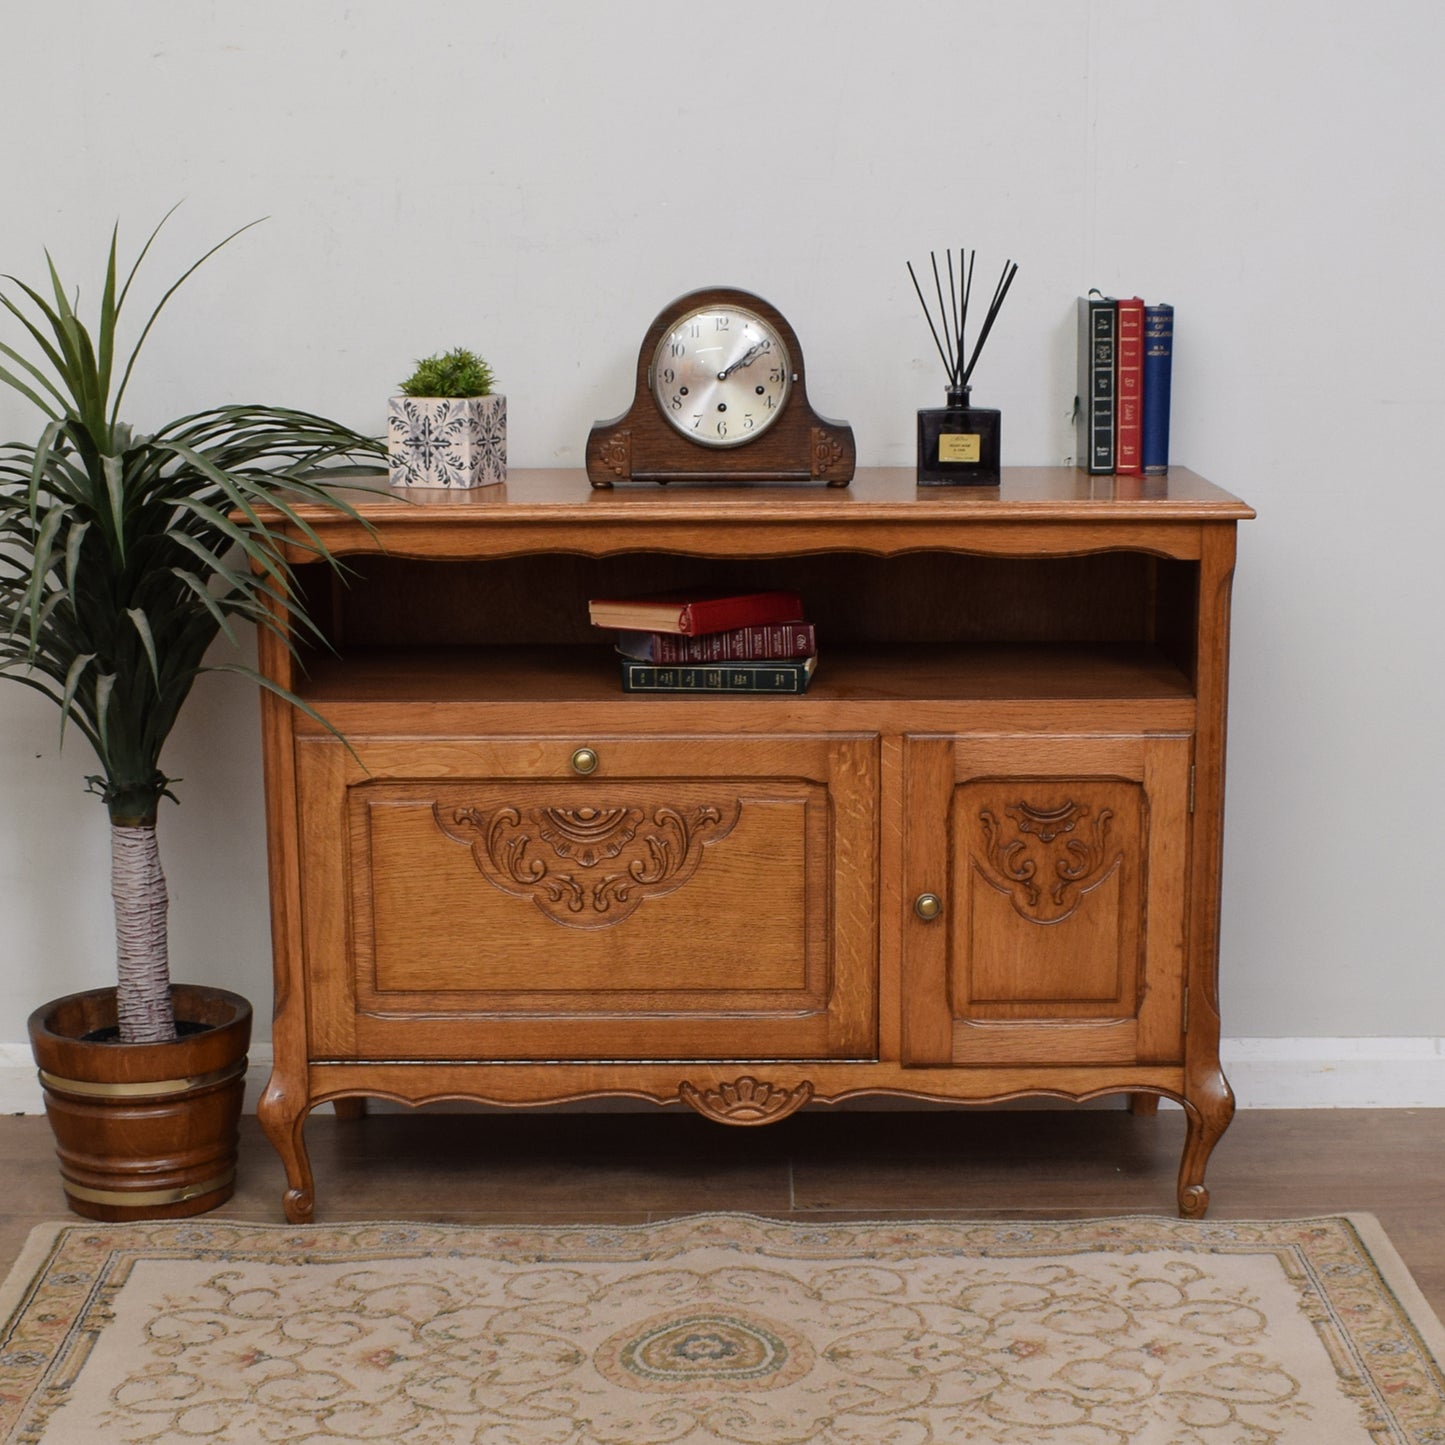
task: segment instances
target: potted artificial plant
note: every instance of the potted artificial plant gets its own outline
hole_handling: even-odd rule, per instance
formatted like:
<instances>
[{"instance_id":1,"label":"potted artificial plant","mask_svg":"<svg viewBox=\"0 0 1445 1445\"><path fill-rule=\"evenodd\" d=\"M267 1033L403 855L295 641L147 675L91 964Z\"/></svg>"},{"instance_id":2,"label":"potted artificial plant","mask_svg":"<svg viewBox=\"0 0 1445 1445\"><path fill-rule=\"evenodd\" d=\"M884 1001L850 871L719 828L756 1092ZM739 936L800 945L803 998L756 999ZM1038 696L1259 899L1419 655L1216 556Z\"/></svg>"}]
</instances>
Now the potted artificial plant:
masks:
<instances>
[{"instance_id":1,"label":"potted artificial plant","mask_svg":"<svg viewBox=\"0 0 1445 1445\"><path fill-rule=\"evenodd\" d=\"M419 361L412 376L400 384L402 394L388 400L388 443L391 485L431 488L472 488L506 481L506 397L492 391L494 377L487 363L470 351L460 348Z\"/></svg>"},{"instance_id":2,"label":"potted artificial plant","mask_svg":"<svg viewBox=\"0 0 1445 1445\"><path fill-rule=\"evenodd\" d=\"M245 999L224 990L169 982L167 896L155 835L159 804L173 793L160 761L163 748L197 676L213 669L240 671L271 687L249 667L204 660L218 633L234 643L236 619L290 635L309 626L290 589L291 570L275 520L296 521L292 499L349 507L317 484L317 469L334 458L380 455L380 444L315 415L259 405L227 406L199 412L142 434L120 420L121 406L140 348L173 292L227 239L206 253L163 294L122 366L116 353L116 324L159 225L118 287L114 233L94 330L86 329L50 261L49 298L11 276L0 301L29 336L23 351L0 342L0 380L35 404L48 418L38 442L0 445L0 673L56 702L62 729L80 733L96 753L101 770L86 781L109 812L118 963L116 984L44 1004L28 1022L70 1206L84 1216L115 1219L179 1217L216 1206L231 1194L251 1013ZM314 555L327 555L308 528L296 522Z\"/></svg>"}]
</instances>

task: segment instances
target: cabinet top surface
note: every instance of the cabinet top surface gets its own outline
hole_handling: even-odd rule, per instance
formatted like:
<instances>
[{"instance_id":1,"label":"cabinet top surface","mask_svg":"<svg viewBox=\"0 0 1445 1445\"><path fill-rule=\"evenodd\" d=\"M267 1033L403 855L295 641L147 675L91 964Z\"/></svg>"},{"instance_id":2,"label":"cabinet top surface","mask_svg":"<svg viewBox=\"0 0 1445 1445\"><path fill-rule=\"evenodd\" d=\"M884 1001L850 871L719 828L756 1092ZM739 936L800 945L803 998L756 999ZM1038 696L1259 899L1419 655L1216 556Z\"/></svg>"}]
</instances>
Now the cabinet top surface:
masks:
<instances>
[{"instance_id":1,"label":"cabinet top surface","mask_svg":"<svg viewBox=\"0 0 1445 1445\"><path fill-rule=\"evenodd\" d=\"M421 556L477 556L541 550L602 554L622 550L658 550L726 554L843 549L885 553L924 549L1028 551L1048 532L1050 546L1059 551L1131 546L1178 555L1196 555L1200 526L1248 520L1255 513L1238 498L1182 467L1158 477L1090 476L1074 468L1004 468L1002 486L987 488L917 487L913 469L860 469L848 487L807 484L632 484L594 491L581 470L513 470L504 484L464 491L397 489L366 481L342 492L366 526L333 509L306 504L295 509L335 551L376 550Z\"/></svg>"},{"instance_id":2,"label":"cabinet top surface","mask_svg":"<svg viewBox=\"0 0 1445 1445\"><path fill-rule=\"evenodd\" d=\"M860 468L849 486L832 487L819 483L631 483L594 491L581 469L512 470L505 483L471 490L435 490L380 487L357 494L358 509L371 520L389 522L402 506L413 519L459 520L532 514L595 520L764 520L771 517L831 524L868 519L969 521L1102 519L1218 521L1249 519L1255 512L1238 498L1187 469L1177 467L1160 476L1093 476L1068 467L1005 467L1000 487L919 487L911 468Z\"/></svg>"}]
</instances>

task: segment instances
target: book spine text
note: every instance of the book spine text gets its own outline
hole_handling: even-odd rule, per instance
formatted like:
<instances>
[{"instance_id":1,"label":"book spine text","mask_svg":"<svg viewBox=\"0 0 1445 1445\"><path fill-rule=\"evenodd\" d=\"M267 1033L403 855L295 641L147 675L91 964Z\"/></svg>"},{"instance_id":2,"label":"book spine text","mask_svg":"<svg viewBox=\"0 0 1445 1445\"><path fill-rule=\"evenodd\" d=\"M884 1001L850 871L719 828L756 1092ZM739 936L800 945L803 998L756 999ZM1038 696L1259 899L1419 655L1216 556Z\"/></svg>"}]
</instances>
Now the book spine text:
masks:
<instances>
[{"instance_id":1,"label":"book spine text","mask_svg":"<svg viewBox=\"0 0 1445 1445\"><path fill-rule=\"evenodd\" d=\"M1144 302L1138 298L1119 301L1117 310L1116 421L1115 472L1122 474L1138 475L1142 472L1141 447L1144 324Z\"/></svg>"},{"instance_id":2,"label":"book spine text","mask_svg":"<svg viewBox=\"0 0 1445 1445\"><path fill-rule=\"evenodd\" d=\"M1115 421L1116 303L1110 298L1082 297L1079 302L1079 390L1077 404L1078 451L1080 462L1089 474L1108 474L1114 471Z\"/></svg>"},{"instance_id":3,"label":"book spine text","mask_svg":"<svg viewBox=\"0 0 1445 1445\"><path fill-rule=\"evenodd\" d=\"M1173 305L1159 304L1146 307L1143 358L1143 402L1141 432L1141 463L1144 474L1162 474L1168 471L1174 313Z\"/></svg>"},{"instance_id":4,"label":"book spine text","mask_svg":"<svg viewBox=\"0 0 1445 1445\"><path fill-rule=\"evenodd\" d=\"M719 667L677 666L639 662L624 658L622 669L623 690L630 692L678 692L799 694L805 692L809 681L809 671L804 665L779 663L739 664Z\"/></svg>"},{"instance_id":5,"label":"book spine text","mask_svg":"<svg viewBox=\"0 0 1445 1445\"><path fill-rule=\"evenodd\" d=\"M812 655L815 650L815 632L811 623L749 627L694 637L653 634L649 654L650 660L660 663L706 663L797 658Z\"/></svg>"}]
</instances>

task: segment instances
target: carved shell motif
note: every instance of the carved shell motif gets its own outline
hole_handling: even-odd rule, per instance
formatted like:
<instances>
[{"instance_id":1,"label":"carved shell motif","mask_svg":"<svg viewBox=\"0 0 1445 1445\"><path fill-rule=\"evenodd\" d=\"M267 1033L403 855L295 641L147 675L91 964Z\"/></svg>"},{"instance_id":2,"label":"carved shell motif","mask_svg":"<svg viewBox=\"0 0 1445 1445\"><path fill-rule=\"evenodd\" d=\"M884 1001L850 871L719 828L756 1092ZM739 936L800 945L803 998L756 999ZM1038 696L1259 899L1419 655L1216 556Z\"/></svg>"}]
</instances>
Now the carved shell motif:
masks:
<instances>
[{"instance_id":1,"label":"carved shell motif","mask_svg":"<svg viewBox=\"0 0 1445 1445\"><path fill-rule=\"evenodd\" d=\"M535 806L524 810L508 805L487 809L458 806L445 814L439 804L432 809L438 826L447 837L469 847L478 870L491 885L512 896L529 899L550 918L569 927L592 928L614 925L628 917L647 899L662 897L685 884L697 870L705 847L727 835L736 823L740 806L735 801L728 809L707 803L683 809L660 805L648 810L638 806L590 807Z\"/></svg>"},{"instance_id":2,"label":"carved shell motif","mask_svg":"<svg viewBox=\"0 0 1445 1445\"><path fill-rule=\"evenodd\" d=\"M979 818L985 834L987 867L978 866L991 885L1008 894L1020 916L1038 923L1057 923L1072 914L1087 893L1117 868L1123 854L1109 855L1109 835L1113 811L1104 807L1092 815L1089 806L1070 801L1051 808L1040 808L1022 801L1003 808L1009 823L1001 822L989 808L980 811Z\"/></svg>"},{"instance_id":3,"label":"carved shell motif","mask_svg":"<svg viewBox=\"0 0 1445 1445\"><path fill-rule=\"evenodd\" d=\"M716 1122L748 1126L775 1122L790 1115L809 1101L815 1091L812 1082L805 1080L789 1089L749 1076L744 1076L702 1091L687 1080L679 1084L679 1098L700 1113Z\"/></svg>"}]
</instances>

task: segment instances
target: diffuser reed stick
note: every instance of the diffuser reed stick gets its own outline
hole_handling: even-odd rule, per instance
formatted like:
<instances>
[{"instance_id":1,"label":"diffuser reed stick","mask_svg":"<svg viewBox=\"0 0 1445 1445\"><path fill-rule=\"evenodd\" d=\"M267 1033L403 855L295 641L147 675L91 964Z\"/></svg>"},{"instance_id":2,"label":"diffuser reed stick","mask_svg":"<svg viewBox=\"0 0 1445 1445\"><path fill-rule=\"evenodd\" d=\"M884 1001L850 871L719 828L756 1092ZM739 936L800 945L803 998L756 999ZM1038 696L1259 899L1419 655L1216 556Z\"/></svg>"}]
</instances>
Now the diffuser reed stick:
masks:
<instances>
[{"instance_id":1,"label":"diffuser reed stick","mask_svg":"<svg viewBox=\"0 0 1445 1445\"><path fill-rule=\"evenodd\" d=\"M949 302L945 303L939 266L935 252L930 252L938 309L937 325L911 262L906 265L940 356L944 363L951 390L960 391L969 386L972 374L1018 269L1017 264L1007 259L970 356L966 347L966 329L976 253L960 247L958 256L956 281L953 252L945 251L949 288Z\"/></svg>"}]
</instances>

